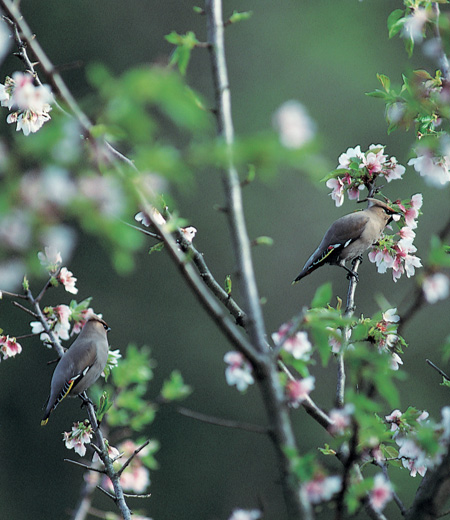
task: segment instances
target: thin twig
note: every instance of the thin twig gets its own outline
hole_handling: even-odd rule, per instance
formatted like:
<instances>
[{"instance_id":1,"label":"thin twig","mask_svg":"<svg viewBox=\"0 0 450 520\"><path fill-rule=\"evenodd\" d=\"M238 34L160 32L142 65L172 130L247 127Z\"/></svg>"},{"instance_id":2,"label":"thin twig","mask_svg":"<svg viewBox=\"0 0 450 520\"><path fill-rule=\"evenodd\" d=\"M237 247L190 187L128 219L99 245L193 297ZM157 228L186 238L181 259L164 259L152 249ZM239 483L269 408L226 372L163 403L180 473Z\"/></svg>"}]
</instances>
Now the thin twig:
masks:
<instances>
[{"instance_id":1,"label":"thin twig","mask_svg":"<svg viewBox=\"0 0 450 520\"><path fill-rule=\"evenodd\" d=\"M25 312L31 315L32 316L36 319L40 318L39 317L38 315L29 309L23 306L17 302L13 300L12 304L20 309Z\"/></svg>"},{"instance_id":2,"label":"thin twig","mask_svg":"<svg viewBox=\"0 0 450 520\"><path fill-rule=\"evenodd\" d=\"M115 502L117 502L117 497L110 493L109 492L99 485L95 486L107 496Z\"/></svg>"},{"instance_id":3,"label":"thin twig","mask_svg":"<svg viewBox=\"0 0 450 520\"><path fill-rule=\"evenodd\" d=\"M229 428L239 429L250 432L263 434L267 434L271 431L266 427L262 426L238 421L220 418L208 415L188 409L180 406L177 410L180 414L197 420L203 422L210 424L224 427Z\"/></svg>"},{"instance_id":4,"label":"thin twig","mask_svg":"<svg viewBox=\"0 0 450 520\"><path fill-rule=\"evenodd\" d=\"M118 473L119 477L128 466L137 454L149 444L150 440L148 440L140 446L134 450L133 454L129 457L117 473Z\"/></svg>"},{"instance_id":5,"label":"thin twig","mask_svg":"<svg viewBox=\"0 0 450 520\"><path fill-rule=\"evenodd\" d=\"M64 461L78 466L82 467L87 470L96 472L104 474L106 474L106 471L103 469L101 469L86 465L77 461L70 459L63 459Z\"/></svg>"},{"instance_id":6,"label":"thin twig","mask_svg":"<svg viewBox=\"0 0 450 520\"><path fill-rule=\"evenodd\" d=\"M448 381L450 381L450 377L442 370L438 367L432 362L428 359L426 359L426 362L439 373L442 377Z\"/></svg>"}]
</instances>

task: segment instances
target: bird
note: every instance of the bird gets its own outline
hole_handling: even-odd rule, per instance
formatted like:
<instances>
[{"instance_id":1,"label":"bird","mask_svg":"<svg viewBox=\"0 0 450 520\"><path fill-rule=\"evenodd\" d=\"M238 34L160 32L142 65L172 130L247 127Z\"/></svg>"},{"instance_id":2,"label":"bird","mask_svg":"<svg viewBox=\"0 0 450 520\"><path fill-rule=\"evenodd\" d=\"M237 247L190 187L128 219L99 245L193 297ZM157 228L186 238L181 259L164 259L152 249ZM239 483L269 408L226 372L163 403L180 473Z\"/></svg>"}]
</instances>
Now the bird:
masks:
<instances>
[{"instance_id":1,"label":"bird","mask_svg":"<svg viewBox=\"0 0 450 520\"><path fill-rule=\"evenodd\" d=\"M103 319L93 313L86 322L79 335L58 362L52 377L50 394L46 404L45 414L41 422L41 426L46 425L51 413L66 396L76 397L89 388L98 378L106 366L109 350L107 335L110 328Z\"/></svg>"},{"instance_id":2,"label":"bird","mask_svg":"<svg viewBox=\"0 0 450 520\"><path fill-rule=\"evenodd\" d=\"M379 239L384 229L399 213L383 202L374 198L366 198L369 204L367 209L348 214L335 221L328 229L319 245L306 262L302 270L292 283L296 283L315 270L325 264L337 265L344 268L348 273L358 279L358 274L345 265L346 260L353 260L359 257L372 245Z\"/></svg>"}]
</instances>

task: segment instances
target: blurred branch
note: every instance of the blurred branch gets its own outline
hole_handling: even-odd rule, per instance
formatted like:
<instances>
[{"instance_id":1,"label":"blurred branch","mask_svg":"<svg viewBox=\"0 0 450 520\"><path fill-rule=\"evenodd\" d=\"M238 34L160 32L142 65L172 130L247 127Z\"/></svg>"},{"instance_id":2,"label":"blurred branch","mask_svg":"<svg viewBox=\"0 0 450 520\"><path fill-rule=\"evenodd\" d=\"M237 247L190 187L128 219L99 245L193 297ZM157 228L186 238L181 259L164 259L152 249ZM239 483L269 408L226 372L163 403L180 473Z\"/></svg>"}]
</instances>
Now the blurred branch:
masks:
<instances>
[{"instance_id":1,"label":"blurred branch","mask_svg":"<svg viewBox=\"0 0 450 520\"><path fill-rule=\"evenodd\" d=\"M426 359L426 362L440 374L445 380L450 381L450 377L442 370L438 367L432 362L428 359Z\"/></svg>"},{"instance_id":2,"label":"blurred branch","mask_svg":"<svg viewBox=\"0 0 450 520\"><path fill-rule=\"evenodd\" d=\"M179 407L177 410L181 415L195 419L199 421L228 428L240 429L246 431L250 432L266 434L270 433L270 430L266 427L248 423L211 416L182 407Z\"/></svg>"},{"instance_id":3,"label":"blurred branch","mask_svg":"<svg viewBox=\"0 0 450 520\"><path fill-rule=\"evenodd\" d=\"M342 330L342 342L341 351L338 355L338 373L335 404L336 408L344 408L345 385L346 377L345 371L344 354L345 347L347 346L347 337L350 331L349 325ZM347 296L346 309L344 315L347 317L351 317L355 310L355 294L358 281L357 277L349 275L349 286ZM362 258L358 257L352 262L353 271L357 274Z\"/></svg>"},{"instance_id":4,"label":"blurred branch","mask_svg":"<svg viewBox=\"0 0 450 520\"><path fill-rule=\"evenodd\" d=\"M432 2L432 9L435 16L435 20L433 25L433 29L435 40L439 45L439 53L438 64L441 70L446 81L449 81L450 79L449 61L447 56L445 52L439 27L440 9L438 2Z\"/></svg>"}]
</instances>

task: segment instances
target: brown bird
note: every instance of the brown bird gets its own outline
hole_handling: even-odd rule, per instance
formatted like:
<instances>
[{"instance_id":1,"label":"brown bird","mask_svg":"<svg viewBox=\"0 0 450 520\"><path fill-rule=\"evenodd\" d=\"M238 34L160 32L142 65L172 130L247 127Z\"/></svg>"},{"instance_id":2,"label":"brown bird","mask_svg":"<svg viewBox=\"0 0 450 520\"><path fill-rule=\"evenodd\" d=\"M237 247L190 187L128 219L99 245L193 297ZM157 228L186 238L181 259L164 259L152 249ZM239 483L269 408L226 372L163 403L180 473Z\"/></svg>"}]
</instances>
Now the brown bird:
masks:
<instances>
[{"instance_id":1,"label":"brown bird","mask_svg":"<svg viewBox=\"0 0 450 520\"><path fill-rule=\"evenodd\" d=\"M344 268L348 273L358 279L358 275L344 264L347 260L358 258L372 245L379 239L384 229L397 213L385 203L373 198L368 198L369 204L367 209L346 215L335 221L328 229L318 247L306 262L302 270L293 283L297 282L318 268L325 264L337 265Z\"/></svg>"},{"instance_id":2,"label":"brown bird","mask_svg":"<svg viewBox=\"0 0 450 520\"><path fill-rule=\"evenodd\" d=\"M93 314L87 321L79 335L59 361L52 376L50 396L47 401L45 414L41 422L42 426L47 424L50 414L66 396L75 397L87 390L98 378L106 366L109 350L107 333L110 329L104 320Z\"/></svg>"}]
</instances>

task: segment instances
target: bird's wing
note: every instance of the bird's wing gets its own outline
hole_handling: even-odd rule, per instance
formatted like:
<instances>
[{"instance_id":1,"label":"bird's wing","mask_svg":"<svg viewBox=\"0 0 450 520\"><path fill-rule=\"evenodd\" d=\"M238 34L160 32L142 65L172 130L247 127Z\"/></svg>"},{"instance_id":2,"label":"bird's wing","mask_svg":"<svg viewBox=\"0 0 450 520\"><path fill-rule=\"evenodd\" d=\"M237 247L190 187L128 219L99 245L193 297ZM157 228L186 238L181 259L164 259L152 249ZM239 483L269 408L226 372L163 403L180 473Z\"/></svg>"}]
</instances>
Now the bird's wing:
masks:
<instances>
[{"instance_id":1,"label":"bird's wing","mask_svg":"<svg viewBox=\"0 0 450 520\"><path fill-rule=\"evenodd\" d=\"M62 400L76 388L90 370L96 359L95 348L91 348L91 345L85 345L89 348L85 348L81 353L79 348L73 348L76 344L76 340L60 360L53 375L51 393L47 401L45 414L40 425L45 425L48 421L49 416Z\"/></svg>"},{"instance_id":2,"label":"bird's wing","mask_svg":"<svg viewBox=\"0 0 450 520\"><path fill-rule=\"evenodd\" d=\"M362 210L342 217L333 223L327 231L318 247L306 262L302 270L293 283L297 282L305 276L309 274L323 264L329 262L333 257L337 258L340 252L351 243L359 238L363 232L369 218Z\"/></svg>"}]
</instances>

